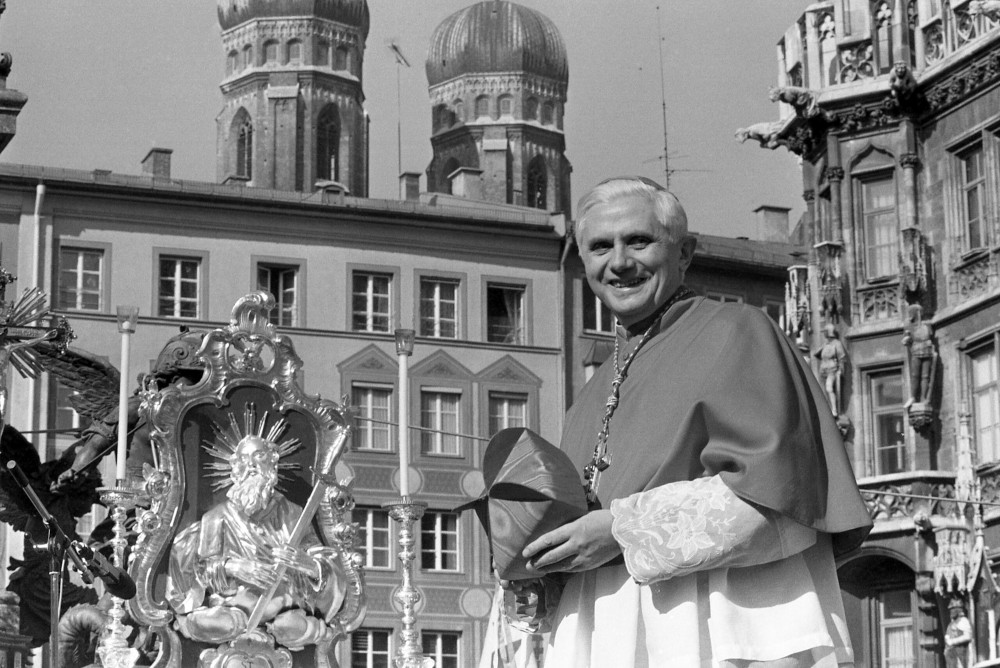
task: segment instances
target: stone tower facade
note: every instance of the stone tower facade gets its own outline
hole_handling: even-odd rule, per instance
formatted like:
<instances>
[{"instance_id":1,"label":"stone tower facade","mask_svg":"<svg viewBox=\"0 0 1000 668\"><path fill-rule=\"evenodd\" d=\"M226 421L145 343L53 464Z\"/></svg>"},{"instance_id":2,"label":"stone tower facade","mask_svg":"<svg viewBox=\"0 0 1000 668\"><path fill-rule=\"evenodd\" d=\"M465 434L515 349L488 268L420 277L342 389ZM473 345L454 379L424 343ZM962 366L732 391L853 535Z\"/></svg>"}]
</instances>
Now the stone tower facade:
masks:
<instances>
[{"instance_id":1,"label":"stone tower facade","mask_svg":"<svg viewBox=\"0 0 1000 668\"><path fill-rule=\"evenodd\" d=\"M217 178L223 182L244 182L251 186L283 190L310 191L336 181L354 196L368 196L368 121L363 106L363 60L370 19L366 0L218 0L218 15L227 62L226 77L221 84L225 105L217 118Z\"/></svg>"},{"instance_id":2,"label":"stone tower facade","mask_svg":"<svg viewBox=\"0 0 1000 668\"><path fill-rule=\"evenodd\" d=\"M562 118L567 98L568 66L564 42L552 21L536 11L504 0L487 0L458 11L439 25L432 35L426 66L432 109L432 138L433 159L427 169L427 191L461 194L495 202L523 205L554 211L570 211L570 164L566 157Z\"/></svg>"}]
</instances>

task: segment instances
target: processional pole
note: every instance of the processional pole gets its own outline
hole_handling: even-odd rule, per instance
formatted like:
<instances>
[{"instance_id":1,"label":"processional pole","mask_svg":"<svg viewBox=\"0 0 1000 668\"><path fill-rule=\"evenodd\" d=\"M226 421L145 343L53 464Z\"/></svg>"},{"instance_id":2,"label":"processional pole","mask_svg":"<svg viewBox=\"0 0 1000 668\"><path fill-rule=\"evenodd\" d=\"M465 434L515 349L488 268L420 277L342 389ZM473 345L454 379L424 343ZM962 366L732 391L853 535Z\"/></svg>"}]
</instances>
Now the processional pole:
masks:
<instances>
[{"instance_id":1,"label":"processional pole","mask_svg":"<svg viewBox=\"0 0 1000 668\"><path fill-rule=\"evenodd\" d=\"M415 538L413 526L423 515L428 504L413 501L410 495L409 478L409 432L408 362L414 346L415 332L410 329L396 329L394 333L399 367L398 386L398 442L400 465L400 501L384 505L398 528L399 557L402 573L402 583L393 596L400 608L402 626L399 636L401 641L395 654L394 663L395 668L433 668L434 660L423 655L418 633L415 628L416 608L423 596L413 584L413 562L415 558Z\"/></svg>"}]
</instances>

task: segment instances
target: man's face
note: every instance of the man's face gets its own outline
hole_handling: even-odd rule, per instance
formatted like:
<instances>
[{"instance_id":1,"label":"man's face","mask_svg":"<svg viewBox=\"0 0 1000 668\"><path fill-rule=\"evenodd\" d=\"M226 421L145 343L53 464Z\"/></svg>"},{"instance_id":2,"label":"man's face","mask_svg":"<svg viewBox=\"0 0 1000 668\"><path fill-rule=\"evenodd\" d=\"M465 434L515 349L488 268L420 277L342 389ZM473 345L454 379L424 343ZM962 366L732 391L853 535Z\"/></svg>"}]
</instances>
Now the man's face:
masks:
<instances>
[{"instance_id":1,"label":"man's face","mask_svg":"<svg viewBox=\"0 0 1000 668\"><path fill-rule=\"evenodd\" d=\"M277 480L277 465L278 455L258 436L246 436L241 441L232 457L230 474L233 484L227 495L243 508L245 512L252 515L268 505Z\"/></svg>"},{"instance_id":2,"label":"man's face","mask_svg":"<svg viewBox=\"0 0 1000 668\"><path fill-rule=\"evenodd\" d=\"M684 271L690 263L695 244L691 238L671 241L668 229L658 221L653 204L640 197L622 197L605 204L600 204L591 209L581 230L579 245L587 280L594 293L615 315L624 326L630 326L652 315L681 285Z\"/></svg>"}]
</instances>

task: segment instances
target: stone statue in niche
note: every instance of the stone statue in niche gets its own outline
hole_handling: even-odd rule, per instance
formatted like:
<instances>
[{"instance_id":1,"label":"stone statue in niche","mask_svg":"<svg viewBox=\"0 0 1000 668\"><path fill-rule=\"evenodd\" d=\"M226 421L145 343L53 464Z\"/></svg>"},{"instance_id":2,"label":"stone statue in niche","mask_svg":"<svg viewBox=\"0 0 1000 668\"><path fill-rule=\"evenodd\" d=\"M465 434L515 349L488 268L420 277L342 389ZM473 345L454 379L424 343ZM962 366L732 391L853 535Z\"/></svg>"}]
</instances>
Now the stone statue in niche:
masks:
<instances>
[{"instance_id":1,"label":"stone statue in niche","mask_svg":"<svg viewBox=\"0 0 1000 668\"><path fill-rule=\"evenodd\" d=\"M819 360L819 375L823 382L833 415L838 417L842 414L841 399L842 380L848 356L845 346L839 338L836 328L832 325L827 325L824 330L826 340L824 344L813 356Z\"/></svg>"},{"instance_id":2,"label":"stone statue in niche","mask_svg":"<svg viewBox=\"0 0 1000 668\"><path fill-rule=\"evenodd\" d=\"M170 556L167 598L177 615L175 624L182 635L193 640L216 644L232 640L246 632L249 617L260 595L275 584L276 564L288 569L271 600L267 603L262 617L276 643L293 651L332 640L338 634L330 625L344 601L348 581L337 549L324 546L311 528L300 545L289 545L289 535L302 510L276 489L283 466L280 459L300 447L297 439L280 440L288 426L283 419L276 420L265 432L267 413L258 424L254 405L246 405L243 429L233 417L227 430L217 429L216 440L205 448L217 461L209 465L211 475L222 478L216 485L230 487L225 498L177 535Z\"/></svg>"},{"instance_id":3,"label":"stone statue in niche","mask_svg":"<svg viewBox=\"0 0 1000 668\"><path fill-rule=\"evenodd\" d=\"M915 304L909 306L907 312L907 322L902 343L906 351L910 385L910 395L905 405L912 425L918 428L930 423L933 416L930 402L934 381L937 358L932 326L922 320L922 306Z\"/></svg>"}]
</instances>

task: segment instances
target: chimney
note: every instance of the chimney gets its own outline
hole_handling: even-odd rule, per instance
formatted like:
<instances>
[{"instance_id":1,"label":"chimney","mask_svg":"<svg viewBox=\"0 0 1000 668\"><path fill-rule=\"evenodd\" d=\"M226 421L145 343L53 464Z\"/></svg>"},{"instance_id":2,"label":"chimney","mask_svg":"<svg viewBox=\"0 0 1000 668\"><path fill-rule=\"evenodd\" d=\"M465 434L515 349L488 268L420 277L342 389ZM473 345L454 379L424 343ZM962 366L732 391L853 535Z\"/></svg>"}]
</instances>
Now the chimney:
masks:
<instances>
[{"instance_id":1,"label":"chimney","mask_svg":"<svg viewBox=\"0 0 1000 668\"><path fill-rule=\"evenodd\" d=\"M482 178L483 170L470 167L460 167L447 177L451 183L451 193L456 196L462 197L467 199L478 200L482 200Z\"/></svg>"},{"instance_id":2,"label":"chimney","mask_svg":"<svg viewBox=\"0 0 1000 668\"><path fill-rule=\"evenodd\" d=\"M755 209L757 237L759 241L788 243L789 238L789 216L790 208L767 205L761 205Z\"/></svg>"},{"instance_id":3,"label":"chimney","mask_svg":"<svg viewBox=\"0 0 1000 668\"><path fill-rule=\"evenodd\" d=\"M164 148L152 148L142 161L142 173L156 178L170 179L171 174L171 159L172 149Z\"/></svg>"},{"instance_id":4,"label":"chimney","mask_svg":"<svg viewBox=\"0 0 1000 668\"><path fill-rule=\"evenodd\" d=\"M419 188L420 172L403 172L399 178L399 197L403 200L415 200L419 199Z\"/></svg>"}]
</instances>

